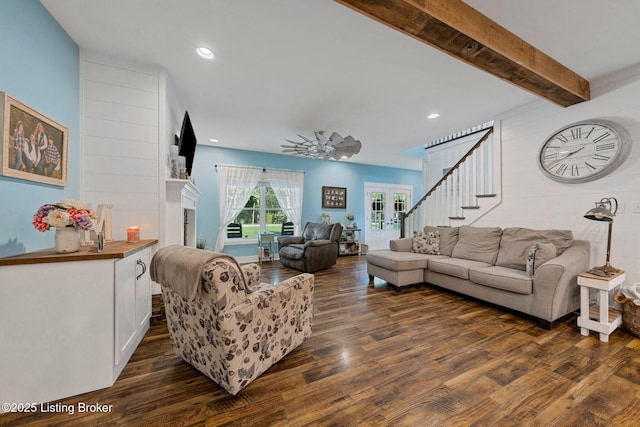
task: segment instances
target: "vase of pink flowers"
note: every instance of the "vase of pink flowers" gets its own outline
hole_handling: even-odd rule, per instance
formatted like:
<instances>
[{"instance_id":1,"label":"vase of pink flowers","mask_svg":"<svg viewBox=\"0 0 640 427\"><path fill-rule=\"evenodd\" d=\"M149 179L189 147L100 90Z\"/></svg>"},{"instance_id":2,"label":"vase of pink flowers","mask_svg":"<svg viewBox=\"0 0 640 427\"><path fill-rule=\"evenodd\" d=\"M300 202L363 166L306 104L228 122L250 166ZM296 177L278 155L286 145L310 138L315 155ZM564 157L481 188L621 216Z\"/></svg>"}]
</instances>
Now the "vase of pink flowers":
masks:
<instances>
[{"instance_id":1,"label":"vase of pink flowers","mask_svg":"<svg viewBox=\"0 0 640 427\"><path fill-rule=\"evenodd\" d=\"M61 253L74 252L79 250L80 246L80 238L79 231L88 231L94 229L94 220L97 218L90 204L81 201L69 199L64 199L54 204L46 204L40 207L33 218L33 225L39 231L43 232L53 228L56 230L55 241L55 248L56 252Z\"/></svg>"}]
</instances>

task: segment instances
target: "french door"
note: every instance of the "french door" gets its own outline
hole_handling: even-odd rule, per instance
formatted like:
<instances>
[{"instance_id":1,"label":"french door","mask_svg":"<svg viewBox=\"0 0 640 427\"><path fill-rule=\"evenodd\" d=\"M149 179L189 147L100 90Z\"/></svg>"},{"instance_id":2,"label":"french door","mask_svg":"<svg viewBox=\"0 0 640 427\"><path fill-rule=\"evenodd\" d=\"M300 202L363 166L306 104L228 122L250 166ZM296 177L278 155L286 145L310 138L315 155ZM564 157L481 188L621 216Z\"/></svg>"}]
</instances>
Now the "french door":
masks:
<instances>
[{"instance_id":1,"label":"french door","mask_svg":"<svg viewBox=\"0 0 640 427\"><path fill-rule=\"evenodd\" d=\"M403 185L375 183L365 182L365 225L364 229L365 235L365 240L370 250L383 249L388 249L390 240L399 238L401 226L401 214L405 212L412 207L412 193L413 187L410 185Z\"/></svg>"}]
</instances>

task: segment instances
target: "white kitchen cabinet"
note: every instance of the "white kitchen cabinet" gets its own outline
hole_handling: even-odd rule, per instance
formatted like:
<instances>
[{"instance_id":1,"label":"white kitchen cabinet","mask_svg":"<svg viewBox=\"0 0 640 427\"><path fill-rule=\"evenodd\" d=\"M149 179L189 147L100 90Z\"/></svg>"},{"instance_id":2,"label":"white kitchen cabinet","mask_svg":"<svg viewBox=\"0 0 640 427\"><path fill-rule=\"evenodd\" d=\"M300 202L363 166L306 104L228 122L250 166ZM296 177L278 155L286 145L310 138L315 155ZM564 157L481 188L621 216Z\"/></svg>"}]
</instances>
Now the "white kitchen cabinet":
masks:
<instances>
[{"instance_id":1,"label":"white kitchen cabinet","mask_svg":"<svg viewBox=\"0 0 640 427\"><path fill-rule=\"evenodd\" d=\"M149 264L158 240L146 240L137 243L107 242L104 252L98 253L95 247L82 247L78 253L58 254L51 249L0 259L0 343L0 402L47 402L111 386L116 380L148 329L151 312L151 281L149 277Z\"/></svg>"},{"instance_id":2,"label":"white kitchen cabinet","mask_svg":"<svg viewBox=\"0 0 640 427\"><path fill-rule=\"evenodd\" d=\"M115 271L115 356L114 377L118 376L148 329L151 312L151 282L148 269L151 258L151 248L148 247L116 262Z\"/></svg>"}]
</instances>

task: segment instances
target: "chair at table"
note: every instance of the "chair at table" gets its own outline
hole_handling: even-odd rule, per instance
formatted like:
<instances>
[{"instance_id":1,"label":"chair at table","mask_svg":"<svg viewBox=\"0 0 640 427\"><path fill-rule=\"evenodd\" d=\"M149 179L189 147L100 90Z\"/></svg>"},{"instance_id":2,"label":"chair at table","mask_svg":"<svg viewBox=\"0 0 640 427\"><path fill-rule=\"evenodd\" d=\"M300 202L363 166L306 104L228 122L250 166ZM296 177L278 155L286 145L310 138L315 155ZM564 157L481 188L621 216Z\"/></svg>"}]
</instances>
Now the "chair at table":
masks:
<instances>
[{"instance_id":1,"label":"chair at table","mask_svg":"<svg viewBox=\"0 0 640 427\"><path fill-rule=\"evenodd\" d=\"M286 222L282 224L281 235L294 235L294 233L295 227L293 222Z\"/></svg>"},{"instance_id":2,"label":"chair at table","mask_svg":"<svg viewBox=\"0 0 640 427\"><path fill-rule=\"evenodd\" d=\"M238 223L230 223L227 227L227 238L241 238L243 237L242 232L242 225Z\"/></svg>"}]
</instances>

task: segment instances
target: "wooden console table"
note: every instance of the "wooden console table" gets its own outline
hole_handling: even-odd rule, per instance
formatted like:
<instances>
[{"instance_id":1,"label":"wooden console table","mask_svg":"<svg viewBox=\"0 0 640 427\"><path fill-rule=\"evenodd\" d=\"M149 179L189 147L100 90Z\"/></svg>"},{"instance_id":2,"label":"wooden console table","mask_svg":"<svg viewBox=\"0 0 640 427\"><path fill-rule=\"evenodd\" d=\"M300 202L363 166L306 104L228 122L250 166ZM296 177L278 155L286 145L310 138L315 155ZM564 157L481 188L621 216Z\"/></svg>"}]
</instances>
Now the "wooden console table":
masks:
<instances>
[{"instance_id":1,"label":"wooden console table","mask_svg":"<svg viewBox=\"0 0 640 427\"><path fill-rule=\"evenodd\" d=\"M0 312L0 342L4 343L0 358L0 395L5 401L43 403L111 386L116 380L149 327L151 308L151 283L148 266L158 240L145 240L135 243L119 242L107 242L103 253L98 253L95 246L85 246L75 253L58 254L52 248L0 259L0 299L3 303Z\"/></svg>"}]
</instances>

